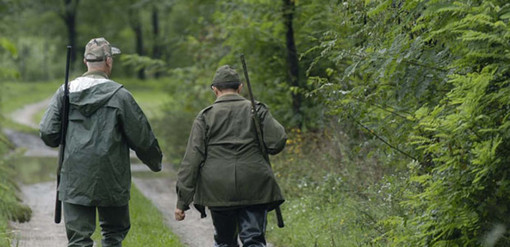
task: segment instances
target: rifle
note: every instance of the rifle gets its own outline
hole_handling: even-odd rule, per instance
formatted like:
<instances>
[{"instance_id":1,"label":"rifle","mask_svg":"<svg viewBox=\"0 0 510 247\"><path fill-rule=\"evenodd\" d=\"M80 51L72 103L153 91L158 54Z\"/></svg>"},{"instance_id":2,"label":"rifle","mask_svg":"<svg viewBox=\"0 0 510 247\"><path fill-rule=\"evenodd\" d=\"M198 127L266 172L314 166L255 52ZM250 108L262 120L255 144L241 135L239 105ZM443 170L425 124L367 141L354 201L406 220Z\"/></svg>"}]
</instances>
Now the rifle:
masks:
<instances>
[{"instance_id":1,"label":"rifle","mask_svg":"<svg viewBox=\"0 0 510 247\"><path fill-rule=\"evenodd\" d=\"M68 124L69 106L69 92L68 83L69 73L70 59L72 46L67 46L67 50L66 67L65 75L64 92L61 115L61 133L59 149L59 155L57 173L57 182L56 197L55 212L54 221L57 225L61 222L62 208L62 203L58 195L58 189L60 182L60 174L62 166L64 160L65 142Z\"/></svg>"},{"instance_id":2,"label":"rifle","mask_svg":"<svg viewBox=\"0 0 510 247\"><path fill-rule=\"evenodd\" d=\"M267 151L263 140L262 131L259 118L256 111L256 106L251 86L248 74L246 63L244 58L244 54L241 54L240 57L242 64L246 81L251 102L252 108L252 117L254 121L257 137L260 149L264 158L268 163L270 167L271 165ZM277 220L277 224L279 228L283 228L284 226L283 218L281 212L279 204L275 209Z\"/></svg>"}]
</instances>

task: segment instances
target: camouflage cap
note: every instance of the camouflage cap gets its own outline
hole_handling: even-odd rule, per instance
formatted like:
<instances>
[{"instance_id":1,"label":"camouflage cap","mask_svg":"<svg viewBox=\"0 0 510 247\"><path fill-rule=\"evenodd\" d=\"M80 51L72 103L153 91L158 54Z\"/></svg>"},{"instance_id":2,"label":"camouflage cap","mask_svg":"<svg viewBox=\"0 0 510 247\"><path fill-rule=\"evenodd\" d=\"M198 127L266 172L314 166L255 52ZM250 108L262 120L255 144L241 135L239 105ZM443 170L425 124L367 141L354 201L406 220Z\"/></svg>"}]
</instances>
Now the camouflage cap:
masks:
<instances>
[{"instance_id":1,"label":"camouflage cap","mask_svg":"<svg viewBox=\"0 0 510 247\"><path fill-rule=\"evenodd\" d=\"M84 56L85 60L89 62L94 62L103 61L107 58L106 57L121 53L120 49L117 48L110 45L110 44L105 38L101 37L99 38L95 38L90 40L87 44L85 48Z\"/></svg>"},{"instance_id":2,"label":"camouflage cap","mask_svg":"<svg viewBox=\"0 0 510 247\"><path fill-rule=\"evenodd\" d=\"M219 67L216 72L212 82L212 85L216 85L222 83L240 83L240 78L237 72L233 68L228 65L224 65L224 66Z\"/></svg>"}]
</instances>

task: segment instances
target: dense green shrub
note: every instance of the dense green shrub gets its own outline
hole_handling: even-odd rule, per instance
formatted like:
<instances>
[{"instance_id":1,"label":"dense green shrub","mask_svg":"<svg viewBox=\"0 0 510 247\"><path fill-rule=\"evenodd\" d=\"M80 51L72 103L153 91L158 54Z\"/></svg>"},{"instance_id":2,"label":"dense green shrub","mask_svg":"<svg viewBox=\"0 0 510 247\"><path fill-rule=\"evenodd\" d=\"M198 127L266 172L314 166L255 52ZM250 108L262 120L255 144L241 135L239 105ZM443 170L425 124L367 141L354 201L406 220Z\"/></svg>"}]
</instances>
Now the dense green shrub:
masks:
<instances>
[{"instance_id":1,"label":"dense green shrub","mask_svg":"<svg viewBox=\"0 0 510 247\"><path fill-rule=\"evenodd\" d=\"M508 175L509 75L510 5L505 1L382 1L346 1L333 7L342 14L342 25L326 33L316 48L323 50L317 60L327 60L335 63L330 77L314 78L319 85L318 95L331 106L331 112L344 121L351 121L361 129L381 141L377 152L387 152L389 158L384 164L400 164L396 167L408 167L412 172L409 183L414 192L405 195L406 214L389 215L381 222L385 227L387 240L394 246L465 246L488 245L507 246L509 237ZM339 18L330 15L331 20Z\"/></svg>"},{"instance_id":2,"label":"dense green shrub","mask_svg":"<svg viewBox=\"0 0 510 247\"><path fill-rule=\"evenodd\" d=\"M417 111L416 115L420 122L416 129L422 132L415 135L416 142L424 153L432 157L433 166L429 173L413 177L425 187L423 192L414 196L414 200L409 203L412 207L426 209L410 221L420 233L415 236L422 243L433 243L439 245L488 245L505 246L509 245L510 210L508 209L510 194L508 175L509 153L510 78L509 52L510 30L510 4L505 1L476 1L469 3L452 1L448 7L443 4L430 3L421 20L430 32L428 39L433 39L449 48L456 58L450 66L455 67L455 73L449 76L449 83L454 88L435 106L425 106Z\"/></svg>"}]
</instances>

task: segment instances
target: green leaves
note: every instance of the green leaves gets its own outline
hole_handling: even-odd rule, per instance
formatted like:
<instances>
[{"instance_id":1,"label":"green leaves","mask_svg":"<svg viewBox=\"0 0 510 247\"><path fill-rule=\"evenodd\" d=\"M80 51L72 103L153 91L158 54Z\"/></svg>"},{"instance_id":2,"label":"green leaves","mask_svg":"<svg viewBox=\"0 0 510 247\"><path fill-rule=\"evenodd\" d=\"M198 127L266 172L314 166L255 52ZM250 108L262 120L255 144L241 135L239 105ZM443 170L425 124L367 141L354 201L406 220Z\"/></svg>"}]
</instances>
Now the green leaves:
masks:
<instances>
[{"instance_id":1,"label":"green leaves","mask_svg":"<svg viewBox=\"0 0 510 247\"><path fill-rule=\"evenodd\" d=\"M121 60L123 64L132 68L136 71L143 69L149 74L152 74L160 72L165 72L169 70L168 65L163 61L159 59L153 59L149 57L145 56L141 56L137 54L122 54L121 56Z\"/></svg>"},{"instance_id":2,"label":"green leaves","mask_svg":"<svg viewBox=\"0 0 510 247\"><path fill-rule=\"evenodd\" d=\"M318 38L319 44L308 50L321 52L313 66L317 68L319 60L325 60L334 65L329 71L339 71L339 74L325 74L322 86L316 91L323 95L331 113L345 121L355 122L367 138L379 143L377 149L394 159L389 163L402 165L410 161L399 155L398 149L417 157L417 165L413 170L415 174L408 180L422 189L403 203L411 212L424 212L409 215L409 231L390 231L388 239L411 246L437 245L441 246L458 245L471 245L482 242L482 238L494 222L501 222L502 218L490 212L494 205L507 203L508 199L500 195L501 187L494 181L500 181L510 169L504 165L510 152L509 117L509 83L510 65L509 61L510 39L508 23L509 4L498 1L382 1L366 1L362 7L350 1L341 6L334 6L343 18L330 17L333 22L349 20L349 25L328 29L328 34ZM510 211L500 209L498 213L510 218ZM479 204L487 199L493 204Z\"/></svg>"},{"instance_id":3,"label":"green leaves","mask_svg":"<svg viewBox=\"0 0 510 247\"><path fill-rule=\"evenodd\" d=\"M16 58L18 55L17 49L16 49L15 45L11 43L8 39L4 38L0 38L0 47L1 47L5 50L9 52L12 57Z\"/></svg>"}]
</instances>

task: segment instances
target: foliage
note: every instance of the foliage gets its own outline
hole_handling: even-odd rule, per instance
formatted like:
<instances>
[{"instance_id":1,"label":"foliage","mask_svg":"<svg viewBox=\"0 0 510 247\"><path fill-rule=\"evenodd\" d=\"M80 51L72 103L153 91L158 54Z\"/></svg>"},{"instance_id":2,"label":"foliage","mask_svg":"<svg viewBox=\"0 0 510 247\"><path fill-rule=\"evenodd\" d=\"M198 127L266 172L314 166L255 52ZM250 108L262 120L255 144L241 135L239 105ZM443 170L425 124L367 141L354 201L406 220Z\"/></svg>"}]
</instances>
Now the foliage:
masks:
<instances>
[{"instance_id":1,"label":"foliage","mask_svg":"<svg viewBox=\"0 0 510 247\"><path fill-rule=\"evenodd\" d=\"M18 54L16 47L8 39L4 38L0 38L0 57L6 61L11 60L14 58L17 58ZM0 78L4 79L7 78L18 78L20 73L16 70L12 68L10 68L6 66L0 66Z\"/></svg>"},{"instance_id":2,"label":"foliage","mask_svg":"<svg viewBox=\"0 0 510 247\"><path fill-rule=\"evenodd\" d=\"M13 170L11 164L12 160L16 155L13 151L13 146L4 135L0 125L0 245L8 245L10 242L10 237L7 233L8 226L7 225L8 220L23 222L28 221L31 215L31 210L26 206L21 204L20 200L17 194L19 190L13 178ZM1 38L0 47L10 52L11 56L15 56L17 53L16 47L6 39ZM10 73L5 73L6 70L0 70L0 78L8 78ZM0 56L4 54L3 50L0 50ZM3 82L0 86L3 90ZM1 100L4 97L0 97Z\"/></svg>"},{"instance_id":3,"label":"foliage","mask_svg":"<svg viewBox=\"0 0 510 247\"><path fill-rule=\"evenodd\" d=\"M152 74L158 73L166 70L165 65L167 64L163 61L158 59L152 59L148 57L135 54L126 54L128 55L123 55L121 58L124 64L125 65L131 67L135 70L145 69L147 73Z\"/></svg>"},{"instance_id":4,"label":"foliage","mask_svg":"<svg viewBox=\"0 0 510 247\"><path fill-rule=\"evenodd\" d=\"M501 231L491 240L485 239L496 226L508 227L508 194L507 172L508 156L508 30L508 4L503 1L408 1L346 1L334 7L344 15L342 25L326 33L313 49L321 49L321 56L316 58L318 62L326 60L336 65L326 69L332 76L313 78L320 87L315 93L331 106L331 112L342 120L352 122L381 142L377 149L387 152L391 163L403 167L411 159L410 167L415 174L409 179L419 190L406 196L407 200L403 205L413 214L389 216L381 222L388 226L386 235L393 245L436 246L480 245L488 241L499 246L508 246L508 230Z\"/></svg>"},{"instance_id":5,"label":"foliage","mask_svg":"<svg viewBox=\"0 0 510 247\"><path fill-rule=\"evenodd\" d=\"M509 227L510 210L504 205L509 205L508 158L510 141L508 137L510 122L508 118L510 111L509 105L510 79L509 52L510 28L507 16L510 10L510 4L499 1L484 1L470 4L459 2L452 2L450 6L431 3L422 18L430 32L427 39L434 39L450 48L450 52L457 58L450 63L456 72L448 77L453 89L435 106L423 107L415 113L420 121L416 128L422 132L414 137L419 148L426 154L431 156L434 165L429 174L424 175L418 174L414 177L424 186L424 191L412 197L420 199L409 204L413 207L426 210L411 221L420 233L415 236L422 242L426 241L440 245L454 244L463 245L475 245L490 241L502 247L510 244L508 230L494 236L495 240L485 238L498 226Z\"/></svg>"},{"instance_id":6,"label":"foliage","mask_svg":"<svg viewBox=\"0 0 510 247\"><path fill-rule=\"evenodd\" d=\"M224 39L222 48L228 48L227 52L221 57L220 64L226 63L239 66L237 70L241 71L239 59L239 54L245 54L251 81L254 86L254 92L257 98L271 106L273 112L286 126L293 127L300 126L304 129L315 130L323 126L323 108L321 103L311 98L301 101L300 115L292 110L292 94L304 94L313 88L312 84L307 83L305 76L304 69L310 66L311 60L306 56L302 56L299 66L300 72L298 86L293 85L289 78L287 67L287 46L285 37L286 31L284 23L284 11L288 11L283 6L282 1L265 1L255 0L247 1L239 0L220 3L215 14L215 23L221 27L218 35ZM310 37L307 37L309 33L315 34L313 28L305 24L309 21L310 11L318 10L307 8L311 1L304 1L303 7L298 8L294 14L293 26L295 30L297 51L306 50ZM315 70L309 73L315 76Z\"/></svg>"}]
</instances>

